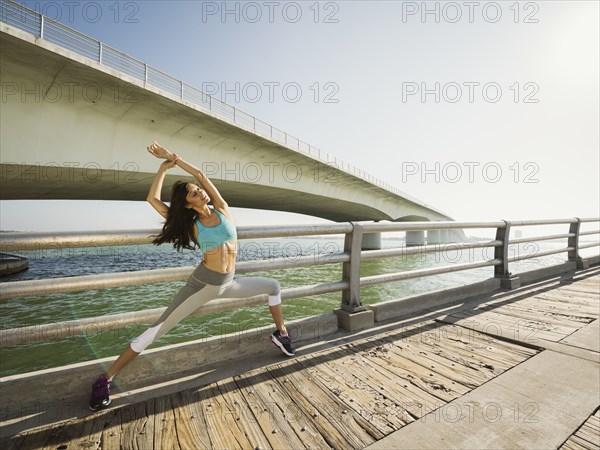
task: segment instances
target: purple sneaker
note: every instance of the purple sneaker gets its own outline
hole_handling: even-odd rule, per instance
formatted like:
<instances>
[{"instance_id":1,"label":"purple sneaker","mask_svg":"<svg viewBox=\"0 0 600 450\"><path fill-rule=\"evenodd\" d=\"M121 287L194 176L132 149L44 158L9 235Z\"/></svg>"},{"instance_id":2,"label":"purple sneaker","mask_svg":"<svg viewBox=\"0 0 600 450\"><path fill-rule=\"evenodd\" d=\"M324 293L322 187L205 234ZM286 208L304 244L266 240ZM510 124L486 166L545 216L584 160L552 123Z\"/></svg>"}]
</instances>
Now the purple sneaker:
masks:
<instances>
[{"instance_id":1,"label":"purple sneaker","mask_svg":"<svg viewBox=\"0 0 600 450\"><path fill-rule=\"evenodd\" d=\"M288 331L287 335L282 335L277 329L270 337L270 339L285 355L290 356L294 356L296 352L291 345L291 333Z\"/></svg>"},{"instance_id":2,"label":"purple sneaker","mask_svg":"<svg viewBox=\"0 0 600 450\"><path fill-rule=\"evenodd\" d=\"M95 411L99 410L106 407L110 405L111 401L109 397L110 391L110 382L104 374L97 378L97 379L93 385L92 390L92 394L90 400L89 406L90 410Z\"/></svg>"}]
</instances>

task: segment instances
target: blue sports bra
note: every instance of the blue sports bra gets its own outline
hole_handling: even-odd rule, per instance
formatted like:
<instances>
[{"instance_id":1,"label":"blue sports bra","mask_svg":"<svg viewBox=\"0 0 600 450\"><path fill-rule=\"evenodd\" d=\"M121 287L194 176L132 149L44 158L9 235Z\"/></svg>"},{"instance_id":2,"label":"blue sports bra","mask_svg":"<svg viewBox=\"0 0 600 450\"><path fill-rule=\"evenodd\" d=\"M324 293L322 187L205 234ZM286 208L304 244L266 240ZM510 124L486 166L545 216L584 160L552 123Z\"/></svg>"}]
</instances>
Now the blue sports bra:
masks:
<instances>
[{"instance_id":1,"label":"blue sports bra","mask_svg":"<svg viewBox=\"0 0 600 450\"><path fill-rule=\"evenodd\" d=\"M216 212L220 219L220 223L213 227L207 227L202 224L198 218L195 222L198 228L198 233L197 242L202 253L204 253L220 246L229 241L237 239L236 229L233 223L227 219L224 215L215 209L212 210Z\"/></svg>"}]
</instances>

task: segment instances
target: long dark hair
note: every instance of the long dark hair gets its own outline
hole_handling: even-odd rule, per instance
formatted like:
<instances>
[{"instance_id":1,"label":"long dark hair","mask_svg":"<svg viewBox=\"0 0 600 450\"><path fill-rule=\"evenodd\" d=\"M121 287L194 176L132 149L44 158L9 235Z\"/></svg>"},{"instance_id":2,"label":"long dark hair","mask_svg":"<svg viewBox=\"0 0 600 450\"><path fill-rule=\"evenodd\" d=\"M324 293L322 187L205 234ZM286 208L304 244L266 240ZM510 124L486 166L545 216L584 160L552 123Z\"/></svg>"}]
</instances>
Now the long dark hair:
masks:
<instances>
[{"instance_id":1,"label":"long dark hair","mask_svg":"<svg viewBox=\"0 0 600 450\"><path fill-rule=\"evenodd\" d=\"M177 181L173 186L168 214L161 233L153 240L153 244L158 245L169 242L179 251L183 248L184 249L194 250L196 246L194 232L194 220L196 213L192 208L186 208L187 184L189 183L182 181Z\"/></svg>"}]
</instances>

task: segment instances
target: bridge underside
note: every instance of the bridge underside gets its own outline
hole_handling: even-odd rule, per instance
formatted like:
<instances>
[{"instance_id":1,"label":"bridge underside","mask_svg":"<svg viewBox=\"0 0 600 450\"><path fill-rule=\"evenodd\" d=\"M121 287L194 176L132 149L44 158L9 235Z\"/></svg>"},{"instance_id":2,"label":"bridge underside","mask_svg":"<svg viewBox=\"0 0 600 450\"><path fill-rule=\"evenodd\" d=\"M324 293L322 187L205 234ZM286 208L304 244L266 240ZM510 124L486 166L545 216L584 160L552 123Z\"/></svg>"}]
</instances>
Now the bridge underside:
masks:
<instances>
[{"instance_id":1,"label":"bridge underside","mask_svg":"<svg viewBox=\"0 0 600 450\"><path fill-rule=\"evenodd\" d=\"M203 169L218 187L231 206L283 211L312 215L335 221L392 220L415 216L425 220L451 220L448 216L414 199L390 191L306 153L293 150L275 139L222 119L218 112L205 110L160 89L43 40L0 23L0 80L3 86L2 119L0 126L0 177L2 181L1 199L144 200L159 163L145 151L146 146L155 139ZM170 187L173 182L189 175L175 168L166 179L163 199L168 200Z\"/></svg>"},{"instance_id":2,"label":"bridge underside","mask_svg":"<svg viewBox=\"0 0 600 450\"><path fill-rule=\"evenodd\" d=\"M94 169L84 170L72 168L62 170L55 167L45 168L37 166L18 166L1 164L0 169L4 185L0 199L23 200L113 200L145 201L154 174L129 173L126 183L115 181L124 174L115 171ZM347 221L380 220L395 220L382 211L368 205L328 197L311 193L276 187L222 180L212 180L231 207L283 211L314 216L337 222ZM166 202L170 197L171 187L178 180L195 181L192 177L169 175L165 178L162 197ZM99 178L95 183L90 183L91 178ZM335 201L335 208L331 206Z\"/></svg>"}]
</instances>

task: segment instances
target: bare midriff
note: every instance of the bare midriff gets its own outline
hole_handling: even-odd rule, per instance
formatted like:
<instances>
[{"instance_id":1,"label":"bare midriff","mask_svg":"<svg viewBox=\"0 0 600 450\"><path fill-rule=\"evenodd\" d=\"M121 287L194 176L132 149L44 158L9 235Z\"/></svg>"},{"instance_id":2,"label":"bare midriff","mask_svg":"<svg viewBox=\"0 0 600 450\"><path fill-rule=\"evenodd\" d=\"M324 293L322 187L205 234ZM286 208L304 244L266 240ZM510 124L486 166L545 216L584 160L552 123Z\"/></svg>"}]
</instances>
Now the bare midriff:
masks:
<instances>
[{"instance_id":1,"label":"bare midriff","mask_svg":"<svg viewBox=\"0 0 600 450\"><path fill-rule=\"evenodd\" d=\"M204 253L202 262L205 267L216 272L225 273L229 273L235 269L237 250L237 241L234 240L226 242L218 247Z\"/></svg>"}]
</instances>

